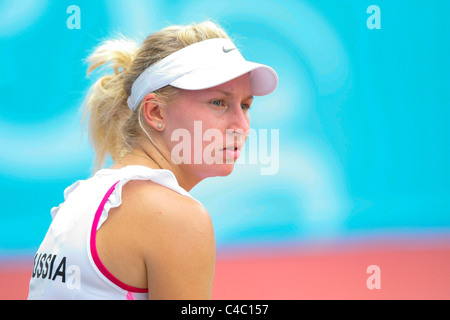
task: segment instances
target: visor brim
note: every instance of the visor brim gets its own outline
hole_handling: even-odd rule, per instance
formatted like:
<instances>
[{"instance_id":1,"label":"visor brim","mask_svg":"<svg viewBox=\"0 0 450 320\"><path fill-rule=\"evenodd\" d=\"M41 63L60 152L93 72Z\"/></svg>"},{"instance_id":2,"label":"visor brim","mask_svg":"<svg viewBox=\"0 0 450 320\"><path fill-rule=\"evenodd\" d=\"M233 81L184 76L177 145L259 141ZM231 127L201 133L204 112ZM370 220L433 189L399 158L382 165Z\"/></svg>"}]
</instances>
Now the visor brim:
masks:
<instances>
[{"instance_id":1,"label":"visor brim","mask_svg":"<svg viewBox=\"0 0 450 320\"><path fill-rule=\"evenodd\" d=\"M243 61L242 63L234 64L232 66L226 65L215 66L194 71L182 76L169 84L174 87L187 90L200 90L207 89L218 86L237 78L245 74L250 73L250 78L252 94L256 96L262 96L267 95L274 91L278 83L278 77L275 71L270 67L265 65L247 61Z\"/></svg>"}]
</instances>

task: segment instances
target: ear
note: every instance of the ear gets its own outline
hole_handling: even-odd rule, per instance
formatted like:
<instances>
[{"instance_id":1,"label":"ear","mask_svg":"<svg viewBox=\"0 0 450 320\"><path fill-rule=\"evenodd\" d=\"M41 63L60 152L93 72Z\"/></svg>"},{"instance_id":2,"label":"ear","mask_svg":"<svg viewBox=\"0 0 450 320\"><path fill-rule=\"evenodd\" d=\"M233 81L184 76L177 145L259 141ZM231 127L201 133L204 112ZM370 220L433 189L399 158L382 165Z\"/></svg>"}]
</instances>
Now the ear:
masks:
<instances>
[{"instance_id":1,"label":"ear","mask_svg":"<svg viewBox=\"0 0 450 320\"><path fill-rule=\"evenodd\" d=\"M157 97L154 93L150 93L144 97L143 102L142 111L146 121L152 127L156 130L162 131L164 124L164 119L162 109L158 102Z\"/></svg>"}]
</instances>

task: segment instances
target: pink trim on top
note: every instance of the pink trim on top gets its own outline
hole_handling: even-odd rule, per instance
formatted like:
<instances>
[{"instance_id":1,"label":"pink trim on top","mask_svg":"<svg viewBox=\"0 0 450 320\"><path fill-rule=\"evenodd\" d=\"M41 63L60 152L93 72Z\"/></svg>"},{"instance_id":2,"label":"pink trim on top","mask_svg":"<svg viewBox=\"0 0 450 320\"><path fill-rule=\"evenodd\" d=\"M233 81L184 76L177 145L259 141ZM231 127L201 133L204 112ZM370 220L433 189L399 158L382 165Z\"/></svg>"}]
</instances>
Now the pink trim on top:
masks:
<instances>
[{"instance_id":1,"label":"pink trim on top","mask_svg":"<svg viewBox=\"0 0 450 320\"><path fill-rule=\"evenodd\" d=\"M144 293L148 292L148 289L138 288L128 285L122 282L109 272L103 264L99 258L96 246L96 236L97 228L102 212L107 201L112 192L114 191L115 187L120 181L117 181L108 191L105 195L100 204L95 214L93 224L91 230L90 243L90 247L91 255L95 264L101 273L110 281L116 285L124 290L128 291L127 297L128 299L131 292Z\"/></svg>"}]
</instances>

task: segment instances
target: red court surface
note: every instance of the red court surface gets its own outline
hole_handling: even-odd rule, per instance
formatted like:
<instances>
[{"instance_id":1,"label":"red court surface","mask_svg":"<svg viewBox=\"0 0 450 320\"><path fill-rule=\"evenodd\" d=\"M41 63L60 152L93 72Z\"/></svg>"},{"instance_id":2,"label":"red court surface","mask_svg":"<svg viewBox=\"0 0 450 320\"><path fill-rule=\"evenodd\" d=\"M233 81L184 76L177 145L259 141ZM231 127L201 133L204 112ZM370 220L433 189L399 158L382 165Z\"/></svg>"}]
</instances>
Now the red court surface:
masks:
<instances>
[{"instance_id":1,"label":"red court surface","mask_svg":"<svg viewBox=\"0 0 450 320\"><path fill-rule=\"evenodd\" d=\"M419 241L413 244L409 241L400 242L390 241L352 245L328 245L307 247L307 246L272 249L240 249L227 252L218 250L213 295L213 299L262 300L339 299L361 299L365 300L380 299L440 299L450 300L450 244L447 240L441 241ZM0 300L12 300L27 299L28 283L32 267L32 261L23 262L3 261L0 265ZM369 289L366 282L373 273L367 273L367 267L374 265L379 266L378 281L380 288Z\"/></svg>"}]
</instances>

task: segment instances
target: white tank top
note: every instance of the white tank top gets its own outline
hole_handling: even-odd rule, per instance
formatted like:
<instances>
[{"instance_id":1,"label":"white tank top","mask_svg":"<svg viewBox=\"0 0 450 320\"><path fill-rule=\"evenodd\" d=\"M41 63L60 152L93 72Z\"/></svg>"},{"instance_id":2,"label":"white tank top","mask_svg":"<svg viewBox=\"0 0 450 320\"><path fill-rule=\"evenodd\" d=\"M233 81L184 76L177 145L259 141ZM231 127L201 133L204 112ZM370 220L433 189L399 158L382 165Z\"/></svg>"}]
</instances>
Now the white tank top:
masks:
<instances>
[{"instance_id":1,"label":"white tank top","mask_svg":"<svg viewBox=\"0 0 450 320\"><path fill-rule=\"evenodd\" d=\"M28 299L80 299L84 300L93 299L148 299L147 289L132 287L115 278L105 267L99 259L95 243L96 232L107 218L110 209L118 206L122 203L121 196L123 187L129 180L151 180L199 202L179 185L173 173L165 169L153 169L143 166L134 165L118 169L100 169L92 178L77 181L64 191L64 202L57 207L51 209L52 222L47 233L34 258L34 266L29 288Z\"/></svg>"}]
</instances>

